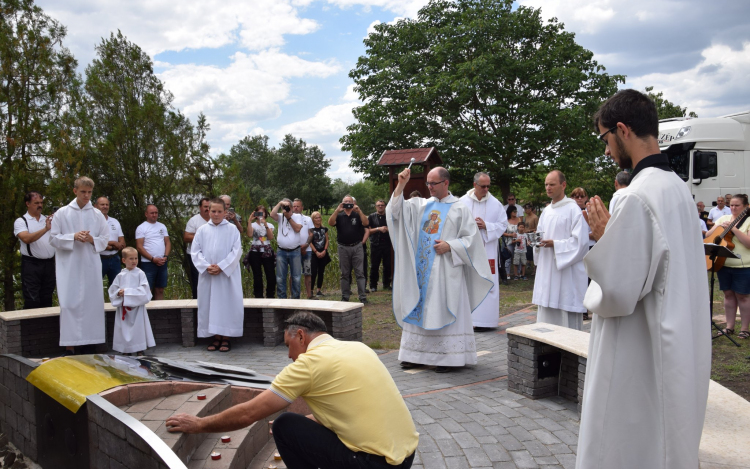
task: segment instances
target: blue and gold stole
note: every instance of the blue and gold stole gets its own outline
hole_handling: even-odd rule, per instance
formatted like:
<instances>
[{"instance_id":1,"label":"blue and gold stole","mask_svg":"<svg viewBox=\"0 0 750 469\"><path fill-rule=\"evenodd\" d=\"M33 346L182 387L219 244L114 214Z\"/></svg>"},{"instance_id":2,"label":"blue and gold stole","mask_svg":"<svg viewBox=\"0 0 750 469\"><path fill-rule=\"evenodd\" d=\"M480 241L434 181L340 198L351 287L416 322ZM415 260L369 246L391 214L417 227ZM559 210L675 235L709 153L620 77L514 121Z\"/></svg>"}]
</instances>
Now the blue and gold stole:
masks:
<instances>
[{"instance_id":1,"label":"blue and gold stole","mask_svg":"<svg viewBox=\"0 0 750 469\"><path fill-rule=\"evenodd\" d=\"M415 257L417 279L420 293L419 300L416 306L403 321L423 328L424 320L423 308L432 268L436 253L434 247L435 241L440 239L443 228L447 219L447 215L452 205L448 203L429 202L425 208L421 224Z\"/></svg>"}]
</instances>

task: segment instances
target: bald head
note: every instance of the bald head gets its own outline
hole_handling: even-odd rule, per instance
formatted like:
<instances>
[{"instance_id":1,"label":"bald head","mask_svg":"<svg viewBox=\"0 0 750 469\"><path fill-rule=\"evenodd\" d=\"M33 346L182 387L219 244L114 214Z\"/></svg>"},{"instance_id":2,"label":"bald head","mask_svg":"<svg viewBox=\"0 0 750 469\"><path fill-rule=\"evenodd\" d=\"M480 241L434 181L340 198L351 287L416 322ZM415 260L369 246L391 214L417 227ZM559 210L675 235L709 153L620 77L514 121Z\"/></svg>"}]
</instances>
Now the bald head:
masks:
<instances>
[{"instance_id":1,"label":"bald head","mask_svg":"<svg viewBox=\"0 0 750 469\"><path fill-rule=\"evenodd\" d=\"M450 180L450 173L443 167L436 167L428 173L426 182L431 196L442 199L449 194L448 187Z\"/></svg>"}]
</instances>

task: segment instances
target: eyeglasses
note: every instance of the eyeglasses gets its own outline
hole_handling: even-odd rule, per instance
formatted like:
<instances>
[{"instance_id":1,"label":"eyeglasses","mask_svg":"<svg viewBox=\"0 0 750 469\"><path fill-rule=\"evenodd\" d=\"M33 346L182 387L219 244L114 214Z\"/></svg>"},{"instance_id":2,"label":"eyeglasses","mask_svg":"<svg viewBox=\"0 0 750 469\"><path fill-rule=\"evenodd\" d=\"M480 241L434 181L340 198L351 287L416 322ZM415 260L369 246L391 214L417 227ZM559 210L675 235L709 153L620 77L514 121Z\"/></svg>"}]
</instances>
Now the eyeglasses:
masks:
<instances>
[{"instance_id":1,"label":"eyeglasses","mask_svg":"<svg viewBox=\"0 0 750 469\"><path fill-rule=\"evenodd\" d=\"M584 195L574 195L573 198L580 198L582 199L587 197Z\"/></svg>"},{"instance_id":2,"label":"eyeglasses","mask_svg":"<svg viewBox=\"0 0 750 469\"><path fill-rule=\"evenodd\" d=\"M605 136L609 133L615 131L617 128L616 124L615 126L611 128L605 132L598 136L598 139L602 141L604 143L608 145L608 143L605 139Z\"/></svg>"},{"instance_id":3,"label":"eyeglasses","mask_svg":"<svg viewBox=\"0 0 750 469\"><path fill-rule=\"evenodd\" d=\"M488 185L478 185L477 183L477 187L484 189L485 189L485 190L490 188L490 187L489 183Z\"/></svg>"},{"instance_id":4,"label":"eyeglasses","mask_svg":"<svg viewBox=\"0 0 750 469\"><path fill-rule=\"evenodd\" d=\"M433 187L441 183L446 182L446 180L441 180L443 181L433 182L426 182L426 186L431 187Z\"/></svg>"}]
</instances>

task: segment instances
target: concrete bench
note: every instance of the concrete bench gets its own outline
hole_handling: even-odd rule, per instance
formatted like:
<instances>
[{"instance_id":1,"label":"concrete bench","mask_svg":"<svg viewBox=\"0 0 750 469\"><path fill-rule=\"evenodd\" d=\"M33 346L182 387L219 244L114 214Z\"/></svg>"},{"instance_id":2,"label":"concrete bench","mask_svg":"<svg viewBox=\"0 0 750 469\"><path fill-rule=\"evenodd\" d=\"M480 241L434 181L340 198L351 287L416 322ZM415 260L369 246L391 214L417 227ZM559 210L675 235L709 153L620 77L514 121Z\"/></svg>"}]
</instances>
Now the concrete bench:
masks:
<instances>
[{"instance_id":1,"label":"concrete bench","mask_svg":"<svg viewBox=\"0 0 750 469\"><path fill-rule=\"evenodd\" d=\"M578 403L580 413L584 387L588 348L590 335L585 332L545 323L537 323L507 329L508 345L508 389L532 399L559 395ZM704 469L723 468L750 468L741 449L750 441L750 402L714 381L710 381L707 408L699 452L700 467Z\"/></svg>"},{"instance_id":2,"label":"concrete bench","mask_svg":"<svg viewBox=\"0 0 750 469\"><path fill-rule=\"evenodd\" d=\"M363 304L332 301L269 299L244 299L245 314L243 340L261 342L266 346L272 347L283 343L284 320L297 311L312 311L323 319L331 336L343 340L362 340L362 314ZM41 357L59 354L59 307L12 311L0 313L0 353L9 353L27 357ZM196 346L197 336L197 300L163 300L150 302L147 307L152 328L157 344L178 343L188 347ZM105 305L107 346L101 345L96 352L105 352L110 349L114 328L115 308L109 302Z\"/></svg>"}]
</instances>

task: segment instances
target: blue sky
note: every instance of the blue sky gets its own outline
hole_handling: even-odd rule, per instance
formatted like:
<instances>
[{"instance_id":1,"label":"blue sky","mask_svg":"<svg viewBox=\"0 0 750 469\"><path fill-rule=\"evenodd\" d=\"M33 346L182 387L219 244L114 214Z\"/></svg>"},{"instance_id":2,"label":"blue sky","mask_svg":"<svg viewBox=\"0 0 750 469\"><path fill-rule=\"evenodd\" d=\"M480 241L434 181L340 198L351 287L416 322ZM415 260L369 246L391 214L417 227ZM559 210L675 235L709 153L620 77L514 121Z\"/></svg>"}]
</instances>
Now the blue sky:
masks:
<instances>
[{"instance_id":1,"label":"blue sky","mask_svg":"<svg viewBox=\"0 0 750 469\"><path fill-rule=\"evenodd\" d=\"M266 134L275 145L287 132L320 146L332 161L330 175L353 181L362 178L348 167L349 155L341 151L338 141L352 121L351 109L358 104L348 73L365 50L362 42L373 22L391 22L400 17L414 17L427 0L180 0L37 0L40 6L69 29L66 44L79 60L81 72L94 56L94 45L117 29L152 56L157 73L175 97L175 105L193 120L202 111L213 128L208 136L214 155L224 152L245 135ZM541 9L543 18L557 17L609 72L628 75L626 87L654 86L672 101L708 117L750 109L750 2L742 0L629 0L518 0L517 4Z\"/></svg>"}]
</instances>

